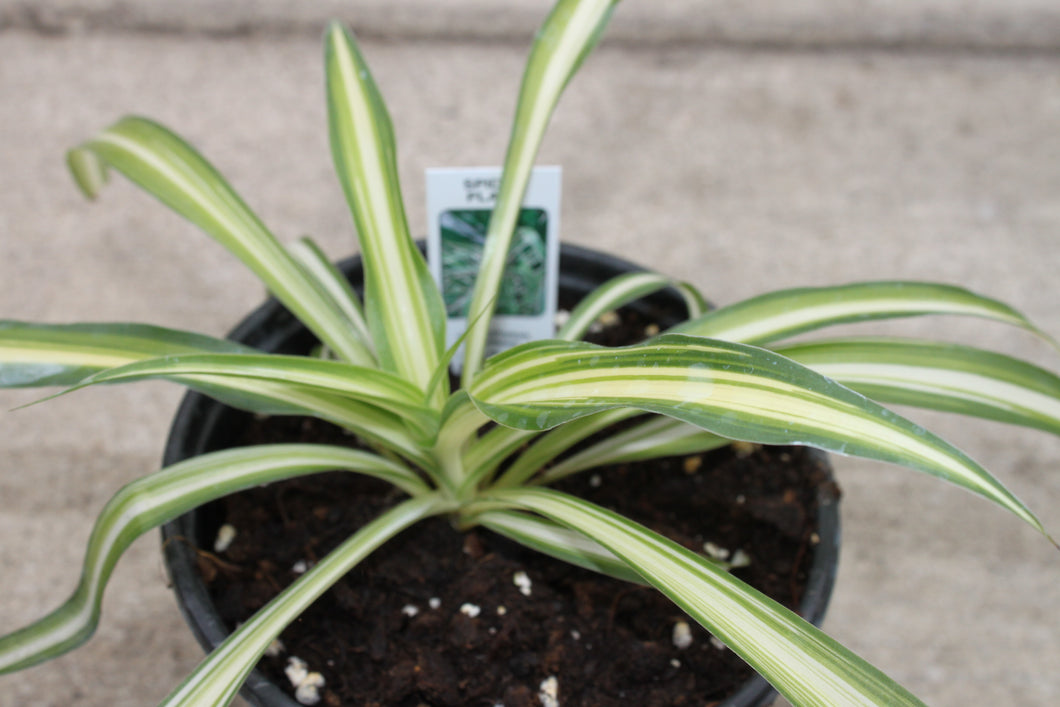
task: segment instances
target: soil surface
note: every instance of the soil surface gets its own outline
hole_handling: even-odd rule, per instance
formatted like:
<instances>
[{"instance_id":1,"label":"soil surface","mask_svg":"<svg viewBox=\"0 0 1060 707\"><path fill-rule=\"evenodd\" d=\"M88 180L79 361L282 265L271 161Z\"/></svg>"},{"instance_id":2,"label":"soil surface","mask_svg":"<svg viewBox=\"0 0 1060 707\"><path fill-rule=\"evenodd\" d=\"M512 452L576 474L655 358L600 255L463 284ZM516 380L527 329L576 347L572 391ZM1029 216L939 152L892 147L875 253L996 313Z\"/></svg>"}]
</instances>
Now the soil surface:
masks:
<instances>
[{"instance_id":1,"label":"soil surface","mask_svg":"<svg viewBox=\"0 0 1060 707\"><path fill-rule=\"evenodd\" d=\"M259 667L279 685L290 685L283 672L294 655L325 677L320 704L331 706L430 707L629 706L709 705L727 696L752 674L749 667L656 591L596 574L541 555L480 528L461 534L445 519L432 519L408 529L358 566L281 635L281 651L264 659ZM733 573L792 609L798 605L814 554L818 486L831 483L820 459L797 447L758 448L746 445L688 457L619 465L574 475L556 487L627 515L701 554L710 547L747 556L751 562ZM204 537L212 538L221 522L237 529L233 543L222 553L200 552L200 570L226 622L233 627L244 621L309 566L404 495L383 482L338 472L281 482L228 497L202 516L213 520ZM355 438L325 423L297 418L248 418L245 443L292 441L356 444ZM604 327L590 337L600 344L619 345L655 333L624 311L621 324ZM674 641L682 623L690 628L691 643ZM550 702L539 693L555 687L557 702Z\"/></svg>"},{"instance_id":2,"label":"soil surface","mask_svg":"<svg viewBox=\"0 0 1060 707\"><path fill-rule=\"evenodd\" d=\"M559 562L480 529L462 535L442 518L413 526L370 557L327 594L282 635L283 653L263 660L262 668L279 684L288 685L284 672L290 656L297 656L326 678L322 704L408 707L474 705L516 707L541 704L538 693L544 680L555 676L561 705L704 705L723 698L752 673L747 666L658 593ZM616 466L572 477L558 486L626 515L701 553L705 543L749 556L750 564L733 573L792 608L799 601L815 543L815 485L828 482L816 461L799 448L763 448L738 452L729 448L698 456ZM319 558L402 496L384 483L347 473L331 473L282 482L226 498L224 520L238 530L234 543L215 559L204 553L201 567L224 618L232 627L245 620ZM316 441L344 435L321 424L273 418L257 433L295 435ZM691 626L692 643L683 649L674 644L674 630L679 621ZM530 580L526 594L514 581L521 572Z\"/></svg>"}]
</instances>

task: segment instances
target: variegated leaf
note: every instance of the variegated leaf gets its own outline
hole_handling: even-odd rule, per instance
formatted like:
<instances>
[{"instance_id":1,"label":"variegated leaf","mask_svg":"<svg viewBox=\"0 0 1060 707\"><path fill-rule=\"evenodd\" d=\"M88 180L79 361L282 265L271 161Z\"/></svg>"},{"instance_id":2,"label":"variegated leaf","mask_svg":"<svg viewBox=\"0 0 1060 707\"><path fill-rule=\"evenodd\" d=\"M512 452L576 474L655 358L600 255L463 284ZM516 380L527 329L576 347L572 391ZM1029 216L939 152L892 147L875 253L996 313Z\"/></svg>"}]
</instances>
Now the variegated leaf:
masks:
<instances>
[{"instance_id":1,"label":"variegated leaf","mask_svg":"<svg viewBox=\"0 0 1060 707\"><path fill-rule=\"evenodd\" d=\"M565 342L539 342L518 347L493 358L469 392L477 405L496 422L521 429L548 429L566 421L608 409L626 407L671 416L727 438L767 444L804 444L833 452L892 462L930 473L990 499L1044 532L1039 520L992 475L956 448L911 422L808 368L767 350L729 342L678 335L664 335L645 344L615 349Z\"/></svg>"},{"instance_id":2,"label":"variegated leaf","mask_svg":"<svg viewBox=\"0 0 1060 707\"><path fill-rule=\"evenodd\" d=\"M288 246L291 254L303 269L307 271L310 279L317 283L345 316L356 335L370 352L374 352L374 346L361 307L359 297L344 275L327 257L318 245L310 237L303 237Z\"/></svg>"},{"instance_id":3,"label":"variegated leaf","mask_svg":"<svg viewBox=\"0 0 1060 707\"><path fill-rule=\"evenodd\" d=\"M731 441L680 420L664 417L655 417L637 423L632 427L613 434L557 462L539 476L541 483L550 483L569 475L591 468L670 456L698 454L722 447Z\"/></svg>"},{"instance_id":4,"label":"variegated leaf","mask_svg":"<svg viewBox=\"0 0 1060 707\"><path fill-rule=\"evenodd\" d=\"M571 311L570 316L557 333L556 338L573 341L581 339L593 323L602 315L619 307L668 287L675 287L680 295L684 298L689 318L697 318L710 307L697 289L688 284L677 282L667 277L651 272L634 272L615 277L594 290Z\"/></svg>"},{"instance_id":5,"label":"variegated leaf","mask_svg":"<svg viewBox=\"0 0 1060 707\"><path fill-rule=\"evenodd\" d=\"M0 387L70 386L99 371L144 359L174 354L203 353L250 353L253 349L231 341L188 332L141 324L84 323L80 324L37 324L0 319Z\"/></svg>"},{"instance_id":6,"label":"variegated leaf","mask_svg":"<svg viewBox=\"0 0 1060 707\"><path fill-rule=\"evenodd\" d=\"M545 488L526 488L495 491L485 499L531 510L583 534L609 550L744 659L796 707L873 706L877 707L922 706L921 702L894 681L795 614L693 552L621 516L580 499Z\"/></svg>"},{"instance_id":7,"label":"variegated leaf","mask_svg":"<svg viewBox=\"0 0 1060 707\"><path fill-rule=\"evenodd\" d=\"M88 196L95 197L103 185L107 168L114 168L188 220L197 225L240 259L261 279L273 294L338 355L351 362L368 365L373 361L370 353L352 333L343 315L306 274L211 164L179 137L161 125L140 117L126 117L70 153L68 163L78 184Z\"/></svg>"},{"instance_id":8,"label":"variegated leaf","mask_svg":"<svg viewBox=\"0 0 1060 707\"><path fill-rule=\"evenodd\" d=\"M385 369L396 372L426 390L444 348L445 315L441 297L422 256L410 236L399 183L394 138L390 118L381 95L351 33L337 23L332 23L326 34L326 58L329 131L334 164L354 218L363 253L365 280L365 309L376 351ZM441 394L434 396L441 407Z\"/></svg>"},{"instance_id":9,"label":"variegated leaf","mask_svg":"<svg viewBox=\"0 0 1060 707\"><path fill-rule=\"evenodd\" d=\"M554 109L563 90L600 38L617 0L558 0L536 36L524 73L497 199L488 230L479 273L469 308L468 321L476 321L467 338L463 372L463 386L467 387L482 364L490 321L515 226L538 150Z\"/></svg>"},{"instance_id":10,"label":"variegated leaf","mask_svg":"<svg viewBox=\"0 0 1060 707\"><path fill-rule=\"evenodd\" d=\"M533 549L566 562L622 580L643 585L644 580L625 563L618 559L608 550L598 543L577 532L537 516L515 511L488 511L473 517L475 522L497 533Z\"/></svg>"},{"instance_id":11,"label":"variegated leaf","mask_svg":"<svg viewBox=\"0 0 1060 707\"><path fill-rule=\"evenodd\" d=\"M419 520L449 510L448 503L436 495L425 495L408 500L385 512L378 518L364 526L304 574L233 633L199 665L191 675L161 703L159 707L224 707L234 698L239 688L271 642L322 594L379 546Z\"/></svg>"},{"instance_id":12,"label":"variegated leaf","mask_svg":"<svg viewBox=\"0 0 1060 707\"><path fill-rule=\"evenodd\" d=\"M76 388L97 384L123 382L151 379L164 379L194 386L196 379L205 376L213 383L215 393L229 379L252 381L251 385L237 387L238 392L254 392L254 384L258 382L289 387L302 393L336 399L347 399L384 410L406 420L425 439L433 438L437 431L438 415L424 405L421 392L405 380L377 369L361 367L343 362L273 354L186 354L139 361L97 373L82 381Z\"/></svg>"},{"instance_id":13,"label":"variegated leaf","mask_svg":"<svg viewBox=\"0 0 1060 707\"><path fill-rule=\"evenodd\" d=\"M894 281L890 282L868 282L816 288L800 288L776 291L711 311L697 319L672 327L673 332L761 345L832 325L892 318L932 315L956 315L980 317L1021 327L1047 339L1049 338L1018 312L1005 304L955 286L931 283Z\"/></svg>"},{"instance_id":14,"label":"variegated leaf","mask_svg":"<svg viewBox=\"0 0 1060 707\"><path fill-rule=\"evenodd\" d=\"M858 338L804 343L779 348L778 352L822 373L873 399L886 404L902 404L963 414L1035 428L1060 435L1060 377L1042 368L1012 357L968 346L930 341L895 339Z\"/></svg>"},{"instance_id":15,"label":"variegated leaf","mask_svg":"<svg viewBox=\"0 0 1060 707\"><path fill-rule=\"evenodd\" d=\"M368 452L324 445L267 445L219 451L193 458L132 482L124 487L111 499L97 518L89 541L80 582L72 597L55 611L29 626L0 638L0 673L18 670L67 652L88 640L98 623L103 592L114 566L127 547L140 535L202 504L233 492L280 479L332 470L348 470L370 475L395 484L410 493L423 494L428 490L415 473L395 462Z\"/></svg>"}]
</instances>

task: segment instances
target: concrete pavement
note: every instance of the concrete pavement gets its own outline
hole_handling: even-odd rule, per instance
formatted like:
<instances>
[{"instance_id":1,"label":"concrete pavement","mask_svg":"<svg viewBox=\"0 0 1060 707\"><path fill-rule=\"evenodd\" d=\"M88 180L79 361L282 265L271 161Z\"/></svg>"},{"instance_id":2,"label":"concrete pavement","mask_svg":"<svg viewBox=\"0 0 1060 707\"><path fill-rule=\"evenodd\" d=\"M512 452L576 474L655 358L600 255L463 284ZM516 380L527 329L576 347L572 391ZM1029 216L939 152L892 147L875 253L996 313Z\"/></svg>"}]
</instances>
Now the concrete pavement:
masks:
<instances>
[{"instance_id":1,"label":"concrete pavement","mask_svg":"<svg viewBox=\"0 0 1060 707\"><path fill-rule=\"evenodd\" d=\"M762 0L733 9L725 3L622 4L612 38L591 58L559 107L541 162L564 165L564 238L626 256L699 285L719 304L777 287L878 278L928 279L959 283L1008 301L1060 337L1060 201L1060 23L1054 3L936 0L913 9L882 3L787 3L779 9ZM501 158L526 39L547 2L523 0L500 12L496 3L382 3L317 3L314 10L286 10L283 3L130 4L92 0L32 4L7 1L0 10L0 317L49 321L134 320L221 335L263 296L259 284L212 242L118 179L94 205L81 200L63 170L62 151L129 111L154 117L182 133L212 159L283 240L312 232L335 257L355 249L348 216L331 173L325 136L318 21L332 12L351 17L392 110L412 228L423 231L423 169L429 166L495 164ZM844 491L844 560L826 629L934 705L1060 705L1060 635L1060 557L1048 543L999 509L908 471L843 459L837 462ZM157 466L167 424L181 391L153 384L88 391L0 416L0 633L55 607L72 590L89 528L97 510L120 485ZM119 707L156 703L200 658L166 589L153 534L135 545L112 579L99 632L85 648L45 666L0 679L0 705ZM934 415L916 416L993 470L1060 534L1060 440L996 425ZM872 330L970 340L1059 367L1044 345L1010 329L954 320L921 320ZM36 398L34 393L2 392L4 410Z\"/></svg>"},{"instance_id":2,"label":"concrete pavement","mask_svg":"<svg viewBox=\"0 0 1060 707\"><path fill-rule=\"evenodd\" d=\"M609 42L627 45L662 44L693 44L699 46L834 48L897 48L1011 52L1019 54L1054 51L1060 36L1060 9L1050 0L929 0L913 3L854 0L801 0L779 3L768 0L746 0L737 4L723 0L656 0L650 3L623 2L608 31ZM550 0L457 0L443 4L429 0L317 0L312 3L293 3L286 0L185 0L179 3L122 2L118 0L0 0L0 29L21 29L52 34L87 32L136 33L245 37L250 35L317 36L324 21L335 17L355 25L359 34L378 38L521 43L532 33L551 4Z\"/></svg>"}]
</instances>

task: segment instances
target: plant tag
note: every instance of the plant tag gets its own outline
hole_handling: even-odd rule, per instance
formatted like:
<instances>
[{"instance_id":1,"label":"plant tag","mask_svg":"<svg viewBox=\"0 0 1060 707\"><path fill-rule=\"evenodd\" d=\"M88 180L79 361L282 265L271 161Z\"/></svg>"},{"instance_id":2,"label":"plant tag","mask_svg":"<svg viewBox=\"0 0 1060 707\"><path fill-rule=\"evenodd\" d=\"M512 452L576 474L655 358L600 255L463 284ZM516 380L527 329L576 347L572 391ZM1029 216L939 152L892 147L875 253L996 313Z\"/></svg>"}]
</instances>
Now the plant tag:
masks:
<instances>
[{"instance_id":1,"label":"plant tag","mask_svg":"<svg viewBox=\"0 0 1060 707\"><path fill-rule=\"evenodd\" d=\"M485 351L487 357L524 342L554 337L558 284L561 171L560 167L535 167L532 173L513 237ZM499 186L501 170L497 168L434 168L426 170L427 215L427 254L432 274L442 291L448 317L447 346L451 346L466 331L468 311L491 213ZM451 363L457 372L462 368L463 352L462 346Z\"/></svg>"}]
</instances>

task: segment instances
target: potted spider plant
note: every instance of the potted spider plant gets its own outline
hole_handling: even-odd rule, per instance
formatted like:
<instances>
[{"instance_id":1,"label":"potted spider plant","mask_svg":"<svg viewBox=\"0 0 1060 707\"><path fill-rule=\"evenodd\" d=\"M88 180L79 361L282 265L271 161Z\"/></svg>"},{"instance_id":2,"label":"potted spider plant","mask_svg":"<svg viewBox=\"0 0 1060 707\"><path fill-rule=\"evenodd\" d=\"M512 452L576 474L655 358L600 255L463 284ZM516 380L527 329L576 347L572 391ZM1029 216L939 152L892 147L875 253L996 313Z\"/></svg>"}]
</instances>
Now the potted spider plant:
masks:
<instances>
[{"instance_id":1,"label":"potted spider plant","mask_svg":"<svg viewBox=\"0 0 1060 707\"><path fill-rule=\"evenodd\" d=\"M536 37L523 80L501 184L470 306L460 383L449 381L443 301L408 230L397 177L394 137L384 103L351 34L336 23L326 31L327 92L332 153L361 240L363 299L308 239L285 248L201 156L168 129L142 118L125 118L69 153L69 164L81 188L94 197L114 168L214 237L247 264L322 346L322 355L261 352L238 342L139 324L48 325L9 321L0 324L0 384L6 387L63 386L69 391L97 384L164 378L256 415L297 415L326 421L355 435L361 446L285 443L217 450L183 460L125 486L103 508L89 541L81 583L69 601L42 619L0 639L0 671L12 672L63 653L86 641L98 624L102 591L118 557L136 536L217 498L253 487L339 468L392 485L395 499L236 630L162 703L168 705L226 704L277 636L333 584L406 529L440 516L461 529L491 528L537 550L593 570L650 586L717 638L795 705L920 704L909 692L811 624L736 578L727 565L550 484L575 446L588 440L597 460L688 453L729 443L804 446L908 466L979 494L1048 536L1036 516L992 475L955 447L882 405L908 404L1059 431L1060 377L1027 362L966 346L897 339L838 339L792 344L790 338L846 322L934 314L975 316L1045 335L1010 306L960 288L931 283L881 282L774 292L711 311L691 287L679 285L689 317L639 343L613 347L578 340L601 314L674 283L658 275L630 272L607 281L581 301L554 337L486 357L487 334L514 226L538 146L558 97L599 37L615 2L606 0L559 0ZM551 705L557 698L543 682L539 702ZM620 422L615 434L592 437Z\"/></svg>"},{"instance_id":2,"label":"potted spider plant","mask_svg":"<svg viewBox=\"0 0 1060 707\"><path fill-rule=\"evenodd\" d=\"M499 538L520 530L503 522L492 526L494 534L458 533L436 521L405 532L393 563L363 565L323 596L295 627L288 627L262 667L249 675L242 694L256 705L295 707L286 671L292 662L307 659L327 675L327 692L345 704L402 703L411 697L441 704L501 698L503 704L519 704L519 691L553 676L565 698L588 705L618 694L638 704L667 704L681 698L693 678L698 698L724 698L724 707L749 707L773 700L774 690L704 632L688 632L663 599L623 601L636 577L611 579L524 552ZM595 432L596 443L576 441L599 426L591 425L563 444L580 450L550 464L542 483L566 485L568 492L637 514L649 497L657 513L640 519L737 572L744 579L814 623L822 621L835 578L838 555L838 499L825 456L803 448L709 450L726 441L699 435L665 447L667 434L651 425ZM307 565L307 552L320 557L343 535L335 528L358 525L363 510L389 495L386 488L365 489L347 476L313 477L310 490L297 480L246 491L199 508L163 526L165 557L182 610L196 637L208 651L222 644L233 627L250 617L275 583L287 584ZM163 462L170 465L212 451L272 438L326 441L327 427L307 420L254 417L194 392L187 395L175 419ZM566 246L560 256L560 302L580 302L608 280L660 281L631 264L591 250ZM682 322L690 305L673 289L639 299L592 328L590 338L610 341ZM229 338L272 352L306 352L317 340L275 300L270 300L235 329ZM597 645L630 644L630 666L592 677ZM341 263L343 273L359 287L364 281L359 258ZM474 683L456 700L447 695L452 685L474 674ZM529 451L503 470L515 475L534 461ZM541 658L535 672L523 665L530 645ZM598 597L592 613L577 601L590 593ZM392 666L412 662L422 670L410 675ZM374 645L369 653L344 651L343 645ZM349 443L340 428L330 428L333 443ZM444 662L425 659L432 652L447 654ZM462 676L437 684L438 673ZM455 650L450 644L456 634L466 643ZM486 565L491 582L479 581Z\"/></svg>"}]
</instances>

